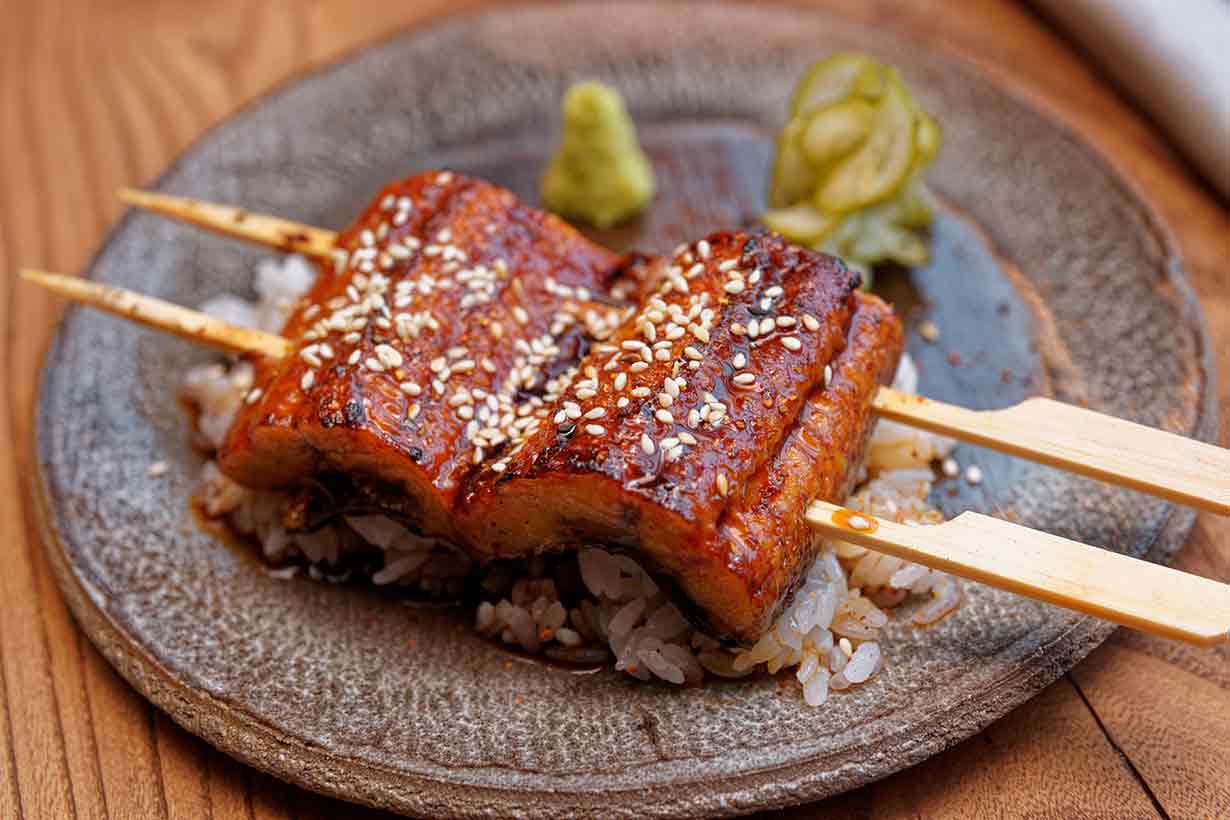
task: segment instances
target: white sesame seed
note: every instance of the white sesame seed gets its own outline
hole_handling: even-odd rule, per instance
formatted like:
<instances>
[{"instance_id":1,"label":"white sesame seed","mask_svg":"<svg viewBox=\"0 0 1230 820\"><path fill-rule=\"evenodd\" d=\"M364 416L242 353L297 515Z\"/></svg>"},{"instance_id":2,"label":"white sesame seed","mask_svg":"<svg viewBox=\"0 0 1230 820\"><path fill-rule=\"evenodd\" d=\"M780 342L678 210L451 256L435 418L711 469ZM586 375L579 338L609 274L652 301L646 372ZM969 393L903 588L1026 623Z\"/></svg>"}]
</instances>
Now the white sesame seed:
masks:
<instances>
[{"instance_id":1,"label":"white sesame seed","mask_svg":"<svg viewBox=\"0 0 1230 820\"><path fill-rule=\"evenodd\" d=\"M775 285L765 289L765 296L771 299L774 299L781 296L784 292L782 286Z\"/></svg>"},{"instance_id":2,"label":"white sesame seed","mask_svg":"<svg viewBox=\"0 0 1230 820\"><path fill-rule=\"evenodd\" d=\"M670 394L664 392L657 395L657 399L660 405L665 408L672 406L674 399Z\"/></svg>"},{"instance_id":3,"label":"white sesame seed","mask_svg":"<svg viewBox=\"0 0 1230 820\"><path fill-rule=\"evenodd\" d=\"M737 279L733 279L726 282L724 286L724 291L729 294L736 295L743 292L745 290L745 286L742 280Z\"/></svg>"},{"instance_id":4,"label":"white sesame seed","mask_svg":"<svg viewBox=\"0 0 1230 820\"><path fill-rule=\"evenodd\" d=\"M981 469L978 465L972 464L965 469L965 480L971 485L977 485L981 483L983 479L983 473Z\"/></svg>"},{"instance_id":5,"label":"white sesame seed","mask_svg":"<svg viewBox=\"0 0 1230 820\"><path fill-rule=\"evenodd\" d=\"M643 452L648 455L653 455L656 449L654 442L647 434L641 434L640 445Z\"/></svg>"},{"instance_id":6,"label":"white sesame seed","mask_svg":"<svg viewBox=\"0 0 1230 820\"><path fill-rule=\"evenodd\" d=\"M421 386L414 382L411 381L401 382L399 386L400 390L404 393L411 396L419 396L422 392Z\"/></svg>"},{"instance_id":7,"label":"white sesame seed","mask_svg":"<svg viewBox=\"0 0 1230 820\"><path fill-rule=\"evenodd\" d=\"M498 473L503 473L507 468L507 462L503 460L495 462L491 465L491 471Z\"/></svg>"},{"instance_id":8,"label":"white sesame seed","mask_svg":"<svg viewBox=\"0 0 1230 820\"><path fill-rule=\"evenodd\" d=\"M620 371L622 372L617 373L613 381L613 386L616 391L620 391L624 389L627 383L627 373Z\"/></svg>"},{"instance_id":9,"label":"white sesame seed","mask_svg":"<svg viewBox=\"0 0 1230 820\"><path fill-rule=\"evenodd\" d=\"M755 383L756 377L754 373L744 372L735 375L733 378L734 383L741 386L748 386Z\"/></svg>"},{"instance_id":10,"label":"white sesame seed","mask_svg":"<svg viewBox=\"0 0 1230 820\"><path fill-rule=\"evenodd\" d=\"M421 405L417 402L413 402L407 410L407 417L409 420L413 420L421 413Z\"/></svg>"},{"instance_id":11,"label":"white sesame seed","mask_svg":"<svg viewBox=\"0 0 1230 820\"><path fill-rule=\"evenodd\" d=\"M666 423L673 423L674 418L670 411L669 411L664 408L660 408L655 411L655 417L660 421Z\"/></svg>"},{"instance_id":12,"label":"white sesame seed","mask_svg":"<svg viewBox=\"0 0 1230 820\"><path fill-rule=\"evenodd\" d=\"M730 271L738 265L739 259L728 259L719 264L718 270L723 272Z\"/></svg>"},{"instance_id":13,"label":"white sesame seed","mask_svg":"<svg viewBox=\"0 0 1230 820\"><path fill-rule=\"evenodd\" d=\"M831 365L826 365L824 371L824 383L825 387L829 386L832 380L833 376L833 371Z\"/></svg>"},{"instance_id":14,"label":"white sesame seed","mask_svg":"<svg viewBox=\"0 0 1230 820\"><path fill-rule=\"evenodd\" d=\"M728 480L726 474L723 472L719 472L716 477L716 485L719 492L724 497L728 495L729 489Z\"/></svg>"},{"instance_id":15,"label":"white sesame seed","mask_svg":"<svg viewBox=\"0 0 1230 820\"><path fill-rule=\"evenodd\" d=\"M705 240L700 240L697 244L697 252L702 259L708 259L711 252L710 244Z\"/></svg>"},{"instance_id":16,"label":"white sesame seed","mask_svg":"<svg viewBox=\"0 0 1230 820\"><path fill-rule=\"evenodd\" d=\"M942 473L949 478L956 478L960 473L960 466L956 459L950 457L946 457L941 464Z\"/></svg>"},{"instance_id":17,"label":"white sesame seed","mask_svg":"<svg viewBox=\"0 0 1230 820\"><path fill-rule=\"evenodd\" d=\"M596 407L591 409L584 414L584 418L592 420L598 419L604 417L606 414L606 409L602 407Z\"/></svg>"},{"instance_id":18,"label":"white sesame seed","mask_svg":"<svg viewBox=\"0 0 1230 820\"><path fill-rule=\"evenodd\" d=\"M872 524L867 518L859 515L854 515L849 517L848 522L850 527L856 530L867 530L871 528Z\"/></svg>"},{"instance_id":19,"label":"white sesame seed","mask_svg":"<svg viewBox=\"0 0 1230 820\"><path fill-rule=\"evenodd\" d=\"M739 323L732 323L731 328L731 332L733 335L740 336L744 335L747 331L743 325Z\"/></svg>"},{"instance_id":20,"label":"white sesame seed","mask_svg":"<svg viewBox=\"0 0 1230 820\"><path fill-rule=\"evenodd\" d=\"M584 428L585 431L591 435L600 436L605 434L606 430L602 425L594 424L587 424Z\"/></svg>"},{"instance_id":21,"label":"white sesame seed","mask_svg":"<svg viewBox=\"0 0 1230 820\"><path fill-rule=\"evenodd\" d=\"M852 657L854 650L851 642L847 637L842 637L839 642L839 649L847 658Z\"/></svg>"},{"instance_id":22,"label":"white sesame seed","mask_svg":"<svg viewBox=\"0 0 1230 820\"><path fill-rule=\"evenodd\" d=\"M404 359L402 355L394 348L387 344L377 344L374 351L380 362L385 368L392 369L402 366Z\"/></svg>"},{"instance_id":23,"label":"white sesame seed","mask_svg":"<svg viewBox=\"0 0 1230 820\"><path fill-rule=\"evenodd\" d=\"M690 446L695 446L698 442L696 438L690 433L686 431L680 431L677 435L678 439L683 443Z\"/></svg>"},{"instance_id":24,"label":"white sesame seed","mask_svg":"<svg viewBox=\"0 0 1230 820\"><path fill-rule=\"evenodd\" d=\"M583 388L575 391L575 394L578 399L585 400L594 397L597 393L597 391L591 388Z\"/></svg>"},{"instance_id":25,"label":"white sesame seed","mask_svg":"<svg viewBox=\"0 0 1230 820\"><path fill-rule=\"evenodd\" d=\"M356 348L350 355L347 360L348 364L354 365L358 363L361 357L361 351Z\"/></svg>"},{"instance_id":26,"label":"white sesame seed","mask_svg":"<svg viewBox=\"0 0 1230 820\"><path fill-rule=\"evenodd\" d=\"M529 321L529 316L526 310L519 305L513 307L513 314L515 319L521 324L527 324Z\"/></svg>"},{"instance_id":27,"label":"white sesame seed","mask_svg":"<svg viewBox=\"0 0 1230 820\"><path fill-rule=\"evenodd\" d=\"M679 396L680 392L680 388L679 383L672 378L668 377L664 383L664 389L667 394L674 398Z\"/></svg>"},{"instance_id":28,"label":"white sesame seed","mask_svg":"<svg viewBox=\"0 0 1230 820\"><path fill-rule=\"evenodd\" d=\"M159 477L165 475L168 471L169 467L166 461L156 461L148 465L146 472L149 477Z\"/></svg>"},{"instance_id":29,"label":"white sesame seed","mask_svg":"<svg viewBox=\"0 0 1230 820\"><path fill-rule=\"evenodd\" d=\"M699 361L703 358L703 354L696 348L692 346L687 346L683 352L685 357L691 360Z\"/></svg>"},{"instance_id":30,"label":"white sesame seed","mask_svg":"<svg viewBox=\"0 0 1230 820\"><path fill-rule=\"evenodd\" d=\"M732 364L735 369L743 369L747 364L748 360L746 354L742 352L737 352L732 360Z\"/></svg>"},{"instance_id":31,"label":"white sesame seed","mask_svg":"<svg viewBox=\"0 0 1230 820\"><path fill-rule=\"evenodd\" d=\"M777 327L782 328L787 328L795 326L796 321L793 317L787 316L780 316L775 319Z\"/></svg>"},{"instance_id":32,"label":"white sesame seed","mask_svg":"<svg viewBox=\"0 0 1230 820\"><path fill-rule=\"evenodd\" d=\"M629 365L629 371L635 374L644 371L649 367L648 363L641 361L636 361Z\"/></svg>"},{"instance_id":33,"label":"white sesame seed","mask_svg":"<svg viewBox=\"0 0 1230 820\"><path fill-rule=\"evenodd\" d=\"M616 402L617 408L622 409L627 407L630 403L629 399L625 396L620 396Z\"/></svg>"},{"instance_id":34,"label":"white sesame seed","mask_svg":"<svg viewBox=\"0 0 1230 820\"><path fill-rule=\"evenodd\" d=\"M651 395L652 391L648 387L640 386L632 389L631 393L634 397L641 398L645 398Z\"/></svg>"},{"instance_id":35,"label":"white sesame seed","mask_svg":"<svg viewBox=\"0 0 1230 820\"><path fill-rule=\"evenodd\" d=\"M803 345L798 338L791 336L786 336L781 338L781 344L789 350L792 351L799 351Z\"/></svg>"},{"instance_id":36,"label":"white sesame seed","mask_svg":"<svg viewBox=\"0 0 1230 820\"><path fill-rule=\"evenodd\" d=\"M263 390L260 388L254 388L248 392L245 397L245 403L250 405L255 403L260 399L263 394Z\"/></svg>"},{"instance_id":37,"label":"white sesame seed","mask_svg":"<svg viewBox=\"0 0 1230 820\"><path fill-rule=\"evenodd\" d=\"M699 341L703 343L708 343L710 340L710 335L708 329L702 326L695 324L691 324L688 328Z\"/></svg>"},{"instance_id":38,"label":"white sesame seed","mask_svg":"<svg viewBox=\"0 0 1230 820\"><path fill-rule=\"evenodd\" d=\"M820 325L819 321L813 316L809 314L802 314L802 321L806 329L813 332L819 329Z\"/></svg>"}]
</instances>

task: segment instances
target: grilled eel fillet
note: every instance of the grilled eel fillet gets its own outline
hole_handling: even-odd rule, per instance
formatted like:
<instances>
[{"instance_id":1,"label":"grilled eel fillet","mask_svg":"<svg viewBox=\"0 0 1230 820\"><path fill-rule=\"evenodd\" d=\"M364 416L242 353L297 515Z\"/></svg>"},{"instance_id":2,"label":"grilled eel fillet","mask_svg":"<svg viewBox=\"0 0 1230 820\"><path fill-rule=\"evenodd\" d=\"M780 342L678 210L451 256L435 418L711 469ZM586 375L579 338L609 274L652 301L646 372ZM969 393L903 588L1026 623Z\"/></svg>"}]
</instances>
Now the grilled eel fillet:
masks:
<instances>
[{"instance_id":1,"label":"grilled eel fillet","mask_svg":"<svg viewBox=\"0 0 1230 820\"><path fill-rule=\"evenodd\" d=\"M816 551L802 514L810 498L842 499L854 479L871 424L870 399L878 385L892 376L901 347L901 326L882 301L856 293L858 277L833 258L796 248L777 237L722 233L641 267L631 288L660 283L638 312L619 324L620 311L593 305L619 270L619 261L552 217L524 207L506 190L448 174L429 173L389 188L338 243L347 256L328 266L283 333L299 342L299 355L281 363L259 363L257 386L218 453L222 471L249 487L292 487L343 472L374 507L434 537L450 540L482 561L595 542L634 552L681 591L698 619L718 635L748 643L769 627Z\"/></svg>"},{"instance_id":2,"label":"grilled eel fillet","mask_svg":"<svg viewBox=\"0 0 1230 820\"><path fill-rule=\"evenodd\" d=\"M623 314L592 300L606 292L621 258L587 240L557 217L526 206L506 189L449 172L430 171L385 187L354 225L338 236L338 251L286 323L282 335L297 342L297 353L278 363L256 358L257 380L217 455L221 470L240 484L256 488L295 487L321 474L344 473L377 497L380 506L412 527L441 538L455 539L452 508L473 463L538 422L553 381L582 355L590 339L609 330Z\"/></svg>"},{"instance_id":3,"label":"grilled eel fillet","mask_svg":"<svg viewBox=\"0 0 1230 820\"><path fill-rule=\"evenodd\" d=\"M540 425L515 451L484 462L471 478L457 518L468 548L480 558L525 555L554 547L597 542L634 553L659 576L669 578L710 633L739 642L752 642L769 628L819 548L802 516L810 499L843 500L855 480L872 426L870 403L876 389L892 378L902 347L902 326L879 298L857 292L859 277L836 259L792 246L777 236L719 233L684 249L668 263L662 287L607 340L593 346L553 410L549 425Z\"/></svg>"}]
</instances>

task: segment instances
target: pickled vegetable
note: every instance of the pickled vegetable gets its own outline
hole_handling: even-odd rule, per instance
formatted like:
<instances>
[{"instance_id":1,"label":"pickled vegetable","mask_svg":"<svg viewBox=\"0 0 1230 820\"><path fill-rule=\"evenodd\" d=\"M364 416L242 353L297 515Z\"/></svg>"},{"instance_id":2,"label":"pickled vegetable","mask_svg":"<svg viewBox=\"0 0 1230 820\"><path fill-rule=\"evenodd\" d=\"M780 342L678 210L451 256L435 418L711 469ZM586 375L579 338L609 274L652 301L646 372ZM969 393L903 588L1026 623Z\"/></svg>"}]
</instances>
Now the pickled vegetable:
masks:
<instances>
[{"instance_id":1,"label":"pickled vegetable","mask_svg":"<svg viewBox=\"0 0 1230 820\"><path fill-rule=\"evenodd\" d=\"M941 144L941 131L934 119L914 102L897 71L865 55L841 53L814 64L804 73L791 98L789 120L778 136L768 195L770 209L762 218L765 225L794 241L841 255L847 262L868 273L878 263L890 261L905 265L923 265L929 257L924 232L932 220L931 198L922 181L925 170L935 157Z\"/></svg>"},{"instance_id":2,"label":"pickled vegetable","mask_svg":"<svg viewBox=\"0 0 1230 820\"><path fill-rule=\"evenodd\" d=\"M582 220L600 228L607 228L629 219L641 211L653 196L655 185L651 164L638 143L635 127L618 92L610 87L594 82L574 84L566 93L563 102L563 132L560 145L541 180L541 195L546 208L565 217ZM793 175L784 173L783 179L793 179Z\"/></svg>"}]
</instances>

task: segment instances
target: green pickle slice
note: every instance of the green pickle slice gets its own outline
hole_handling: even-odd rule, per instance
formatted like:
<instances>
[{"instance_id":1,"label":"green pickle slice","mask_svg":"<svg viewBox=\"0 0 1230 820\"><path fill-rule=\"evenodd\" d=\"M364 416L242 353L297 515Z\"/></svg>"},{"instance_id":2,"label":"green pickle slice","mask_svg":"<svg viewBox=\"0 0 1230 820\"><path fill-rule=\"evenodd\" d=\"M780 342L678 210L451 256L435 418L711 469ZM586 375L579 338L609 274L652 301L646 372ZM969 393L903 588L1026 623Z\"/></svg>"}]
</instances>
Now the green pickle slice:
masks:
<instances>
[{"instance_id":1,"label":"green pickle slice","mask_svg":"<svg viewBox=\"0 0 1230 820\"><path fill-rule=\"evenodd\" d=\"M802 131L801 142L802 153L813 166L822 169L850 154L864 142L870 133L875 118L876 106L862 99L852 99L818 110L807 116L806 124Z\"/></svg>"},{"instance_id":2,"label":"green pickle slice","mask_svg":"<svg viewBox=\"0 0 1230 820\"><path fill-rule=\"evenodd\" d=\"M884 95L877 107L871 134L858 150L836 168L816 193L815 201L820 210L839 213L847 212L887 198L905 182L909 175L916 156L915 143L914 112L908 94L894 75L889 81Z\"/></svg>"},{"instance_id":3,"label":"green pickle slice","mask_svg":"<svg viewBox=\"0 0 1230 820\"><path fill-rule=\"evenodd\" d=\"M790 207L773 209L766 212L761 220L766 227L781 234L791 241L802 244L816 244L822 241L836 226L838 220L817 210L809 204L805 203Z\"/></svg>"},{"instance_id":4,"label":"green pickle slice","mask_svg":"<svg viewBox=\"0 0 1230 820\"><path fill-rule=\"evenodd\" d=\"M815 182L814 173L800 147L800 137L804 128L803 122L792 120L780 132L777 139L768 198L769 207L782 208L793 205L810 197Z\"/></svg>"},{"instance_id":5,"label":"green pickle slice","mask_svg":"<svg viewBox=\"0 0 1230 820\"><path fill-rule=\"evenodd\" d=\"M838 53L816 63L811 66L797 85L790 104L790 112L793 117L835 104L855 95L874 100L883 92L884 78L880 66L872 59L866 55L850 53Z\"/></svg>"}]
</instances>

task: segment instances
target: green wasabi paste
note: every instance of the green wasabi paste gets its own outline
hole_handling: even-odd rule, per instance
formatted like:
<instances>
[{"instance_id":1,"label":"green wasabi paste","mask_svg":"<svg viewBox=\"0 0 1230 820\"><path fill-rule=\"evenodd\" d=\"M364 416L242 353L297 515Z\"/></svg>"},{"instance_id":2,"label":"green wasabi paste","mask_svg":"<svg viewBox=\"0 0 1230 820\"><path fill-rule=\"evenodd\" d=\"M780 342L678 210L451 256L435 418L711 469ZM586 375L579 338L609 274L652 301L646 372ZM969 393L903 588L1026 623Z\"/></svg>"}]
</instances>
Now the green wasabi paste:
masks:
<instances>
[{"instance_id":1,"label":"green wasabi paste","mask_svg":"<svg viewBox=\"0 0 1230 820\"><path fill-rule=\"evenodd\" d=\"M561 143L541 180L542 200L547 209L565 217L583 220L599 228L608 228L632 217L644 208L654 194L655 182L650 162L639 146L634 125L618 92L598 82L582 82L569 87L563 101L563 130Z\"/></svg>"}]
</instances>

